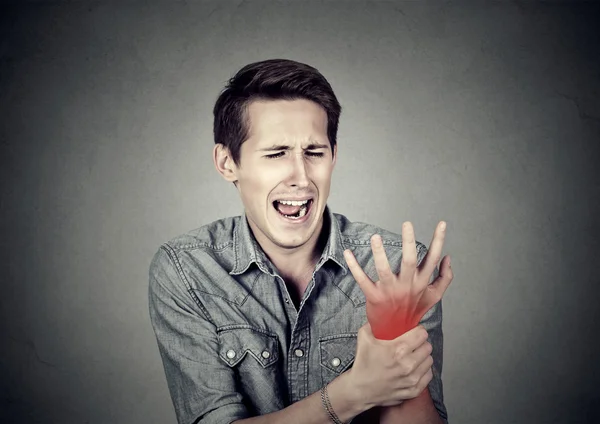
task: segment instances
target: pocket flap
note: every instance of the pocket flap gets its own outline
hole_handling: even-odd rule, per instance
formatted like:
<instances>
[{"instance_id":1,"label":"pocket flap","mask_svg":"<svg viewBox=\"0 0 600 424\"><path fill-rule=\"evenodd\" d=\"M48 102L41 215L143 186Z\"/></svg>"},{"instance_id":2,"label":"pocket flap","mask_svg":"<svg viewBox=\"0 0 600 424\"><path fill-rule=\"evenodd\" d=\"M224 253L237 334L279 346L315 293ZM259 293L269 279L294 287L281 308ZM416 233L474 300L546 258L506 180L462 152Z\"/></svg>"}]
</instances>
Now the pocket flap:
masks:
<instances>
[{"instance_id":1,"label":"pocket flap","mask_svg":"<svg viewBox=\"0 0 600 424\"><path fill-rule=\"evenodd\" d=\"M321 366L325 367L333 372L340 374L351 366L355 358L357 338L357 334L341 334L325 337L319 340L321 360Z\"/></svg>"},{"instance_id":2,"label":"pocket flap","mask_svg":"<svg viewBox=\"0 0 600 424\"><path fill-rule=\"evenodd\" d=\"M235 366L248 354L254 357L263 367L267 367L277 361L278 357L278 341L276 336L257 329L249 328L229 328L218 332L218 336L220 344L219 353L220 358L230 366Z\"/></svg>"}]
</instances>

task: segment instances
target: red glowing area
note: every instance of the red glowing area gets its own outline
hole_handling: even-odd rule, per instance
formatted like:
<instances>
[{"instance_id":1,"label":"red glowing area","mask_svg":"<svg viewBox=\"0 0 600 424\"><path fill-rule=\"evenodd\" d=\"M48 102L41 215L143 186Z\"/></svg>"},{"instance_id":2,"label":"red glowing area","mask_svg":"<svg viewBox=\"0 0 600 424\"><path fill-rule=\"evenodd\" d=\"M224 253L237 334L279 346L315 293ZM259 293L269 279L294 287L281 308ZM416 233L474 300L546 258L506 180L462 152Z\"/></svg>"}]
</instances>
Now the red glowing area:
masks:
<instances>
[{"instance_id":1,"label":"red glowing area","mask_svg":"<svg viewBox=\"0 0 600 424\"><path fill-rule=\"evenodd\" d=\"M421 317L413 316L404 316L407 314L398 313L392 309L386 310L371 306L368 302L367 307L367 318L373 334L375 338L383 340L392 340L402 335L408 331L416 327L420 321Z\"/></svg>"},{"instance_id":2,"label":"red glowing area","mask_svg":"<svg viewBox=\"0 0 600 424\"><path fill-rule=\"evenodd\" d=\"M373 282L364 272L349 249L344 252L345 259L351 272L366 297L366 315L374 337L381 340L392 340L415 328L427 311L440 301L453 278L450 262L450 257L446 256L440 261L445 234L446 224L442 221L437 226L428 252L417 267L416 244L412 224L408 222L404 223L402 229L402 259L399 274L392 273L381 237L375 234L370 240L379 281ZM406 400L399 405L382 408L379 423L386 424L414 421L415 417L438 417L428 392L425 388L418 397ZM431 278L439 262L440 273L430 285Z\"/></svg>"},{"instance_id":3,"label":"red glowing area","mask_svg":"<svg viewBox=\"0 0 600 424\"><path fill-rule=\"evenodd\" d=\"M429 283L436 267L440 261L445 234L445 222L441 221L437 226L428 252L418 267L416 245L412 223L404 223L402 230L402 259L399 274L392 273L381 237L376 234L370 239L376 271L380 281L373 282L364 272L349 249L344 252L345 259L351 272L366 297L366 315L374 336L379 339L391 340L416 327L426 312L439 302L452 279L449 255L441 260L439 276L430 284Z\"/></svg>"}]
</instances>

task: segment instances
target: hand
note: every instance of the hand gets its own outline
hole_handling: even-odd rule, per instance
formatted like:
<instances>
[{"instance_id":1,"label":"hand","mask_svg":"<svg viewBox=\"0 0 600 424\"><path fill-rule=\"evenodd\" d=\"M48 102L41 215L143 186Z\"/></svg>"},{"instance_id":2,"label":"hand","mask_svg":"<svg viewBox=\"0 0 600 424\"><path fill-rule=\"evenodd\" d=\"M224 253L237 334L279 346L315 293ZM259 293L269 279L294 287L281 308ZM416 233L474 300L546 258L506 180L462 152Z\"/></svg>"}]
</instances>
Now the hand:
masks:
<instances>
[{"instance_id":1,"label":"hand","mask_svg":"<svg viewBox=\"0 0 600 424\"><path fill-rule=\"evenodd\" d=\"M422 392L432 379L432 345L427 341L428 335L426 330L421 326L416 327L403 335L393 340L380 340L375 338L368 323L359 329L357 339L357 352L353 367L347 372L351 382L347 386L353 388L356 401L361 402L365 405L365 410L377 406L391 406L400 404L402 401L415 398Z\"/></svg>"},{"instance_id":2,"label":"hand","mask_svg":"<svg viewBox=\"0 0 600 424\"><path fill-rule=\"evenodd\" d=\"M453 278L449 256L445 256L441 262L439 275L433 283L428 283L440 259L444 240L446 223L441 220L436 229L429 250L419 267L417 267L417 258L416 245L413 227L410 222L404 222L402 229L402 257L400 273L396 275L391 270L380 236L376 234L372 236L371 243L376 269L380 280L374 283L364 272L349 249L344 252L344 256L350 270L366 297L366 314L374 335L377 339L391 340L416 326L427 311L440 300Z\"/></svg>"}]
</instances>

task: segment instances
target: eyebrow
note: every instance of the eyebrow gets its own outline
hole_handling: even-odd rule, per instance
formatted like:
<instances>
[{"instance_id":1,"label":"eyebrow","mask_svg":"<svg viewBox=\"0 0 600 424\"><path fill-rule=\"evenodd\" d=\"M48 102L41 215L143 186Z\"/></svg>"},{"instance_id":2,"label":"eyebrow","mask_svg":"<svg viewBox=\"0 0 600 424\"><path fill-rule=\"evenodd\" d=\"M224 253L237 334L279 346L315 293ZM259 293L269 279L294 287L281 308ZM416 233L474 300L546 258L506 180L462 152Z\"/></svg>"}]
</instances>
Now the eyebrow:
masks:
<instances>
[{"instance_id":1,"label":"eyebrow","mask_svg":"<svg viewBox=\"0 0 600 424\"><path fill-rule=\"evenodd\" d=\"M256 150L258 151L283 151L292 150L292 147L288 145L280 144L276 144L263 148ZM329 146L324 144L316 143L312 143L305 148L302 150L311 150L323 148L328 148Z\"/></svg>"}]
</instances>

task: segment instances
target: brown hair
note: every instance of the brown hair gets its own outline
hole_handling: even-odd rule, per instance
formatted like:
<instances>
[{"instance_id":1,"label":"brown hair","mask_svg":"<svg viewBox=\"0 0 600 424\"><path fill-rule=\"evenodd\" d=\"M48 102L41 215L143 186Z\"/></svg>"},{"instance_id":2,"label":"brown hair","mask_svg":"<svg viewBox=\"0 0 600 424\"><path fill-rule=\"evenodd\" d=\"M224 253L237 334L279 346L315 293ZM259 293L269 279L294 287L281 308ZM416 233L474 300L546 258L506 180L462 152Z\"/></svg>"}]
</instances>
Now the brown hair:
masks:
<instances>
[{"instance_id":1,"label":"brown hair","mask_svg":"<svg viewBox=\"0 0 600 424\"><path fill-rule=\"evenodd\" d=\"M325 109L328 118L327 131L332 153L336 143L338 124L341 112L341 107L330 85L323 75L316 69L308 65L295 61L283 59L272 59L249 64L240 69L228 83L219 96L213 109L214 121L213 129L215 144L221 143L228 148L236 166L240 166L240 152L242 143L248 138L247 108L253 100L286 100L305 99L313 101Z\"/></svg>"}]
</instances>

